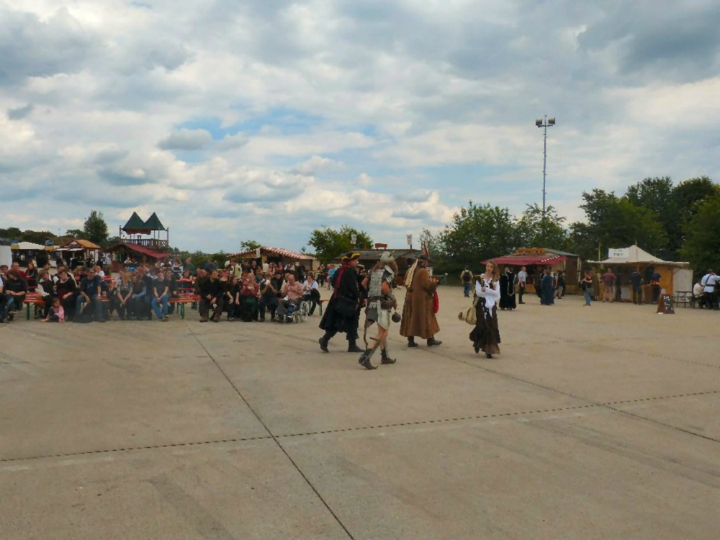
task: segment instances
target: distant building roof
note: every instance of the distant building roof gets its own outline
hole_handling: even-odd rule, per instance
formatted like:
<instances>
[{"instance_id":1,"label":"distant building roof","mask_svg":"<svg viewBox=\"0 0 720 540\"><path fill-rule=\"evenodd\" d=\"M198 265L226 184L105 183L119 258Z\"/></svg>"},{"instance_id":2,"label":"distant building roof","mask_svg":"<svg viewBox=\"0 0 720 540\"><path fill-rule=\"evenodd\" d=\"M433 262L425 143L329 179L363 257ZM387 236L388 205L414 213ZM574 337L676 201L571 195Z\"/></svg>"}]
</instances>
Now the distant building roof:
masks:
<instances>
[{"instance_id":1,"label":"distant building roof","mask_svg":"<svg viewBox=\"0 0 720 540\"><path fill-rule=\"evenodd\" d=\"M121 243L115 245L108 249L108 251L113 252L118 251L122 249L126 249L156 259L162 259L170 256L169 254L165 253L158 252L146 247L134 244L128 243Z\"/></svg>"},{"instance_id":2,"label":"distant building roof","mask_svg":"<svg viewBox=\"0 0 720 540\"><path fill-rule=\"evenodd\" d=\"M60 247L65 248L80 248L90 250L97 250L102 248L90 241L81 239L75 239Z\"/></svg>"},{"instance_id":3,"label":"distant building roof","mask_svg":"<svg viewBox=\"0 0 720 540\"><path fill-rule=\"evenodd\" d=\"M264 246L259 248L262 256L278 257L299 260L314 260L314 257L301 253L282 248L266 247ZM254 249L232 255L229 257L246 258L255 258L256 254L256 250Z\"/></svg>"},{"instance_id":4,"label":"distant building roof","mask_svg":"<svg viewBox=\"0 0 720 540\"><path fill-rule=\"evenodd\" d=\"M161 222L155 213L153 213L144 224L145 228L154 231L165 231L166 229Z\"/></svg>"},{"instance_id":5,"label":"distant building roof","mask_svg":"<svg viewBox=\"0 0 720 540\"><path fill-rule=\"evenodd\" d=\"M128 232L148 234L150 231L145 223L139 216L136 212L133 212L131 216L127 222L122 229L123 231Z\"/></svg>"}]
</instances>

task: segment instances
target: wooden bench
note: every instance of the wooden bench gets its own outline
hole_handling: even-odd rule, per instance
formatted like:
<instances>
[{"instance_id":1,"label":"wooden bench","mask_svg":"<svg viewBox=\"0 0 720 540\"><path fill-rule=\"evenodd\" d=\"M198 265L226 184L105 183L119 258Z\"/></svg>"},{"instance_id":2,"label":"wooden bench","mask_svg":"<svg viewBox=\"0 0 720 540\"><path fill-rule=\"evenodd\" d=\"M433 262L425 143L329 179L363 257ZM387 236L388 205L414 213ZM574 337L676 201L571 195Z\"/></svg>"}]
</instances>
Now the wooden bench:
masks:
<instances>
[{"instance_id":1,"label":"wooden bench","mask_svg":"<svg viewBox=\"0 0 720 540\"><path fill-rule=\"evenodd\" d=\"M26 307L26 320L30 321L30 309L31 305L38 306L44 306L45 303L44 300L40 294L35 292L28 292L23 303Z\"/></svg>"},{"instance_id":2,"label":"wooden bench","mask_svg":"<svg viewBox=\"0 0 720 540\"><path fill-rule=\"evenodd\" d=\"M185 316L185 304L193 304L198 302L200 298L199 295L195 295L194 293L180 293L179 296L171 298L169 301L169 304L179 305L179 311L182 319L184 320Z\"/></svg>"}]
</instances>

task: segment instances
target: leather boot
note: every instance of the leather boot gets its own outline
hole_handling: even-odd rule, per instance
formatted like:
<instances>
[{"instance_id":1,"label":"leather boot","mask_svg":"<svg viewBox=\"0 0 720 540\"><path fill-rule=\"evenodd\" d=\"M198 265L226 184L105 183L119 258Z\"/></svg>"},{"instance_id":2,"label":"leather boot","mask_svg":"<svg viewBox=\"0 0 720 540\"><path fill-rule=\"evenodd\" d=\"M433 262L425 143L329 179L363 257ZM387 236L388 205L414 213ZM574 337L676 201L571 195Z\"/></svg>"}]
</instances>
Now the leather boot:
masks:
<instances>
[{"instance_id":1,"label":"leather boot","mask_svg":"<svg viewBox=\"0 0 720 540\"><path fill-rule=\"evenodd\" d=\"M382 357L381 363L384 364L394 364L396 361L396 359L390 358L388 354L387 349L383 349L382 351L381 349L381 359Z\"/></svg>"},{"instance_id":2,"label":"leather boot","mask_svg":"<svg viewBox=\"0 0 720 540\"><path fill-rule=\"evenodd\" d=\"M321 351L326 352L324 353L329 353L328 346L328 340L323 337L319 339L319 342Z\"/></svg>"},{"instance_id":3,"label":"leather boot","mask_svg":"<svg viewBox=\"0 0 720 540\"><path fill-rule=\"evenodd\" d=\"M438 346L442 344L442 342L434 339L434 337L427 340L427 345L430 346Z\"/></svg>"},{"instance_id":4,"label":"leather boot","mask_svg":"<svg viewBox=\"0 0 720 540\"><path fill-rule=\"evenodd\" d=\"M369 370L377 369L377 366L372 365L370 358L373 352L372 348L367 350L363 352L359 359L359 364Z\"/></svg>"},{"instance_id":5,"label":"leather boot","mask_svg":"<svg viewBox=\"0 0 720 540\"><path fill-rule=\"evenodd\" d=\"M413 338L412 336L408 338L408 347L418 347L418 344L415 342L414 337Z\"/></svg>"},{"instance_id":6,"label":"leather boot","mask_svg":"<svg viewBox=\"0 0 720 540\"><path fill-rule=\"evenodd\" d=\"M348 341L348 352L353 353L361 353L365 352L364 350L359 348L356 343L355 339Z\"/></svg>"}]
</instances>

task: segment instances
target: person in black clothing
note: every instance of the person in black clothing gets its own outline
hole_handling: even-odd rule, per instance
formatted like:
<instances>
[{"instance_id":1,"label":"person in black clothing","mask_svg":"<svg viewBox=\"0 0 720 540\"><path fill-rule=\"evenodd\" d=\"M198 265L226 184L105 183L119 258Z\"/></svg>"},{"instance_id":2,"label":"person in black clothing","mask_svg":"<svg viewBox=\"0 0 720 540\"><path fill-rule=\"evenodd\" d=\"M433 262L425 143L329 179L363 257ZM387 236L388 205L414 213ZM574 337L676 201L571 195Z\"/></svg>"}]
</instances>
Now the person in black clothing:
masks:
<instances>
[{"instance_id":1,"label":"person in black clothing","mask_svg":"<svg viewBox=\"0 0 720 540\"><path fill-rule=\"evenodd\" d=\"M282 288L282 273L278 269L272 278L270 273L267 273L265 278L260 284L260 293L259 310L260 322L265 322L265 310L268 309L270 311L271 321L275 318L275 313L278 306L278 300L277 296L280 292Z\"/></svg>"},{"instance_id":2,"label":"person in black clothing","mask_svg":"<svg viewBox=\"0 0 720 540\"><path fill-rule=\"evenodd\" d=\"M223 286L219 279L217 270L212 270L208 279L201 284L200 295L201 293L200 308L201 322L207 322L210 308L215 304L215 308L211 320L216 323L219 322L223 309L224 303L223 292Z\"/></svg>"},{"instance_id":3,"label":"person in black clothing","mask_svg":"<svg viewBox=\"0 0 720 540\"><path fill-rule=\"evenodd\" d=\"M227 321L233 321L240 318L239 301L241 287L237 276L232 275L226 283L224 288L225 304L227 312Z\"/></svg>"},{"instance_id":4,"label":"person in black clothing","mask_svg":"<svg viewBox=\"0 0 720 540\"><path fill-rule=\"evenodd\" d=\"M348 343L348 352L357 353L364 352L356 345L358 325L357 313L360 306L359 301L360 297L357 270L358 260L360 256L358 253L349 253L343 257L343 265L335 274L333 282L334 293L329 301L319 326L326 333L319 340L320 347L323 352L328 352L328 342L339 332L345 333Z\"/></svg>"},{"instance_id":5,"label":"person in black clothing","mask_svg":"<svg viewBox=\"0 0 720 540\"><path fill-rule=\"evenodd\" d=\"M131 297L127 302L127 317L129 318L140 319L143 313L143 307L146 302L145 298L151 295L147 288L141 271L139 271L132 275L132 293Z\"/></svg>"},{"instance_id":6,"label":"person in black clothing","mask_svg":"<svg viewBox=\"0 0 720 540\"><path fill-rule=\"evenodd\" d=\"M620 271L618 269L618 272L616 276L615 285L615 300L619 302L622 302L622 293L621 288L622 284L622 280Z\"/></svg>"},{"instance_id":7,"label":"person in black clothing","mask_svg":"<svg viewBox=\"0 0 720 540\"><path fill-rule=\"evenodd\" d=\"M62 303L66 319L70 320L74 317L75 309L75 298L77 291L77 284L70 276L64 268L59 274L59 278L55 285L55 293L57 297Z\"/></svg>"},{"instance_id":8,"label":"person in black clothing","mask_svg":"<svg viewBox=\"0 0 720 540\"><path fill-rule=\"evenodd\" d=\"M6 307L8 320L12 321L14 317L14 312L22 310L23 305L28 289L27 281L23 279L18 271L13 269L8 271L7 276L7 280L4 285L5 289L4 292L6 296Z\"/></svg>"},{"instance_id":9,"label":"person in black clothing","mask_svg":"<svg viewBox=\"0 0 720 540\"><path fill-rule=\"evenodd\" d=\"M155 285L153 277L147 270L143 269L140 273L141 278L145 286L146 294L142 297L142 301L139 306L137 306L138 317L147 317L148 320L152 320L152 311L151 304L154 297L154 291Z\"/></svg>"}]
</instances>

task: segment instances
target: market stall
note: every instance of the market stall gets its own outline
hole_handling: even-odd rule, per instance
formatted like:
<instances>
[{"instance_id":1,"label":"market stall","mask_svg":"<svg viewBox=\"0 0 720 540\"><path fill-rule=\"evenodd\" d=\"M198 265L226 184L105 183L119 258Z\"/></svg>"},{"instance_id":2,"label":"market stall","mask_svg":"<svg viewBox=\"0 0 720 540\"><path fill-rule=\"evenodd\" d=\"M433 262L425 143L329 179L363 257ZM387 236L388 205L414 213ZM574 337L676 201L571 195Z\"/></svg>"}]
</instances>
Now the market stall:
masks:
<instances>
[{"instance_id":1,"label":"market stall","mask_svg":"<svg viewBox=\"0 0 720 540\"><path fill-rule=\"evenodd\" d=\"M319 264L317 259L309 255L281 248L268 247L264 246L256 249L230 255L229 258L235 258L248 260L255 259L260 265L268 264L272 262L280 264L282 266L298 262L307 270L316 270Z\"/></svg>"},{"instance_id":2,"label":"market stall","mask_svg":"<svg viewBox=\"0 0 720 540\"><path fill-rule=\"evenodd\" d=\"M84 264L89 261L98 263L101 247L91 241L80 239L74 239L69 242L55 249L56 253L60 254L63 259L68 263L71 269Z\"/></svg>"},{"instance_id":3,"label":"market stall","mask_svg":"<svg viewBox=\"0 0 720 540\"><path fill-rule=\"evenodd\" d=\"M625 301L632 299L632 290L629 276L636 270L641 273L643 280L643 299L651 298L650 276L655 272L660 273L660 287L665 290L667 294L673 295L677 292L683 292L692 291L693 283L692 279L693 275L689 263L666 261L656 257L636 246L616 249L612 248L608 250L608 258L601 261L588 261L588 263L600 265L604 269L612 268L614 274L619 275L621 282L622 296Z\"/></svg>"},{"instance_id":4,"label":"market stall","mask_svg":"<svg viewBox=\"0 0 720 540\"><path fill-rule=\"evenodd\" d=\"M132 243L119 243L107 249L108 253L112 254L112 259L111 268L112 272L120 272L126 269L134 269L136 265L145 263L153 265L159 260L163 260L171 256L170 254L160 252L144 246ZM129 260L134 261L136 264L124 264Z\"/></svg>"},{"instance_id":5,"label":"market stall","mask_svg":"<svg viewBox=\"0 0 720 540\"><path fill-rule=\"evenodd\" d=\"M528 274L526 293L535 293L534 283L536 279L545 268L549 268L553 273L563 272L565 279L565 293L577 293L578 275L580 264L580 257L576 254L561 251L547 248L519 248L515 252L505 256L488 259L497 265L500 273L504 271L504 266L511 266L515 275L524 265Z\"/></svg>"}]
</instances>

